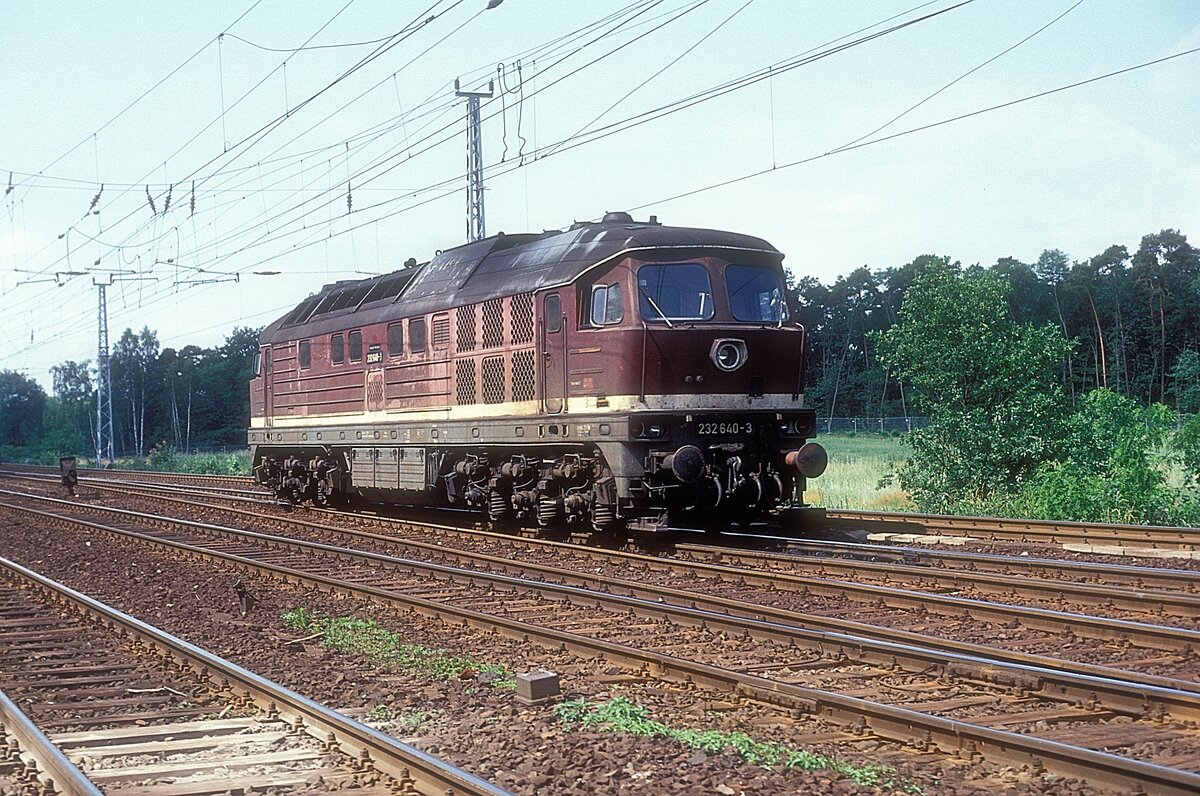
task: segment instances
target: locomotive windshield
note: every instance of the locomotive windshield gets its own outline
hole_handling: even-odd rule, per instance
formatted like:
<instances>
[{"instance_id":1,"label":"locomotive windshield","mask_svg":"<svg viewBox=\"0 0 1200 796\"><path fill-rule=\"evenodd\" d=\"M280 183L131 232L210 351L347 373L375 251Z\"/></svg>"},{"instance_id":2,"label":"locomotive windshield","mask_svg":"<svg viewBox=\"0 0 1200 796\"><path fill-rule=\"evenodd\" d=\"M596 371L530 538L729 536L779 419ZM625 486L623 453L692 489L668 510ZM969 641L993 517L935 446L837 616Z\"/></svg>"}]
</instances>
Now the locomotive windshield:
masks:
<instances>
[{"instance_id":1,"label":"locomotive windshield","mask_svg":"<svg viewBox=\"0 0 1200 796\"><path fill-rule=\"evenodd\" d=\"M698 321L711 319L714 311L711 285L707 269L696 263L647 265L640 268L637 274L640 309L643 319L650 322Z\"/></svg>"},{"instance_id":2,"label":"locomotive windshield","mask_svg":"<svg viewBox=\"0 0 1200 796\"><path fill-rule=\"evenodd\" d=\"M729 264L724 272L730 307L734 318L739 321L782 324L787 317L787 309L784 297L784 286L780 274L776 271L765 267Z\"/></svg>"}]
</instances>

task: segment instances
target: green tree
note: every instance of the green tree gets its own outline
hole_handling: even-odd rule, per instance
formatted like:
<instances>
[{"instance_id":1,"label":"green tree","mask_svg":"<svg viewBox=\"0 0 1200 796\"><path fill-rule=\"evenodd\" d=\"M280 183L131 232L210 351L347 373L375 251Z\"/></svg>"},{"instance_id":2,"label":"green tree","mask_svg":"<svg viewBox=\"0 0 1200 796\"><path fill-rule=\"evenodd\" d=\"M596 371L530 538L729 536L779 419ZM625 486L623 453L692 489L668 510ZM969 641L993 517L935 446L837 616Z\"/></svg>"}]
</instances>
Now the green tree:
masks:
<instances>
[{"instance_id":1,"label":"green tree","mask_svg":"<svg viewBox=\"0 0 1200 796\"><path fill-rule=\"evenodd\" d=\"M43 416L47 398L45 391L37 382L13 370L2 370L0 374L0 446L27 447L40 442L43 424Z\"/></svg>"},{"instance_id":2,"label":"green tree","mask_svg":"<svg viewBox=\"0 0 1200 796\"><path fill-rule=\"evenodd\" d=\"M1200 415L1196 415L1187 422L1176 434L1173 440L1173 446L1180 456L1185 472L1200 485Z\"/></svg>"},{"instance_id":3,"label":"green tree","mask_svg":"<svg viewBox=\"0 0 1200 796\"><path fill-rule=\"evenodd\" d=\"M51 368L54 397L47 405L45 415L45 446L49 452L61 454L95 452L93 383L89 369L89 361L66 361Z\"/></svg>"},{"instance_id":4,"label":"green tree","mask_svg":"<svg viewBox=\"0 0 1200 796\"><path fill-rule=\"evenodd\" d=\"M148 395L155 397L156 362L159 352L159 345L156 333L145 327L137 335L127 328L114 347L111 362L114 390L114 415L119 416L124 415L126 423L122 424L114 420L115 426L122 428L122 437L127 430L132 449L139 457L145 453L145 436ZM150 426L154 428L153 417Z\"/></svg>"},{"instance_id":5,"label":"green tree","mask_svg":"<svg viewBox=\"0 0 1200 796\"><path fill-rule=\"evenodd\" d=\"M1180 412L1193 413L1200 412L1200 353L1193 349L1188 349L1180 355L1172 371L1172 376L1177 402L1177 407Z\"/></svg>"},{"instance_id":6,"label":"green tree","mask_svg":"<svg viewBox=\"0 0 1200 796\"><path fill-rule=\"evenodd\" d=\"M914 453L899 474L901 483L923 510L944 511L979 505L999 491L1010 490L1030 476L1043 462L1056 456L1055 442L1060 436L1067 405L1058 378L1059 364L1070 345L1053 325L1036 326L1014 322L1008 307L1008 283L987 272L959 275L947 267L931 267L907 290L896 325L876 336L879 356L894 374L911 384L921 407L928 412L931 424L908 437Z\"/></svg>"}]
</instances>

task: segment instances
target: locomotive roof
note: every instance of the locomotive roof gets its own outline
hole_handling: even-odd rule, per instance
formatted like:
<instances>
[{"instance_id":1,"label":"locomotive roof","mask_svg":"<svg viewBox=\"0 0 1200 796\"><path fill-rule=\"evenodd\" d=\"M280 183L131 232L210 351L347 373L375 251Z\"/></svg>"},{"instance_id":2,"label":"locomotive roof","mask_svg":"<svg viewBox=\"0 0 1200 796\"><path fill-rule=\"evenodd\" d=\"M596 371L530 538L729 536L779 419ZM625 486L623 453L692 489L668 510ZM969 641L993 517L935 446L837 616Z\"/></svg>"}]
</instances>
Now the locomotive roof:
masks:
<instances>
[{"instance_id":1,"label":"locomotive roof","mask_svg":"<svg viewBox=\"0 0 1200 796\"><path fill-rule=\"evenodd\" d=\"M670 259L679 259L725 249L758 261L777 262L784 256L766 241L749 235L706 229L664 226L655 222L637 224L625 213L610 213L599 223L576 223L570 230L541 233L501 234L439 252L431 261L380 276L327 285L262 331L261 341L267 343L332 332L353 325L364 325L468 305L498 296L529 292L568 284L596 266L613 262L625 253L642 252Z\"/></svg>"}]
</instances>

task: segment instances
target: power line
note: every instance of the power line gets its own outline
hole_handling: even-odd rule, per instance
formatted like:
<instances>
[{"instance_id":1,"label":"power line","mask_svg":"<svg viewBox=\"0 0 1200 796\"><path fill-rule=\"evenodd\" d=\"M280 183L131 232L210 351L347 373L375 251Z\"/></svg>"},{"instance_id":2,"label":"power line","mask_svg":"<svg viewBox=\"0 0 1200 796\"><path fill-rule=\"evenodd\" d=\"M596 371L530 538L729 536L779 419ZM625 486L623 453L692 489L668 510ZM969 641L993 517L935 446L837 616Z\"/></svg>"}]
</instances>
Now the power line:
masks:
<instances>
[{"instance_id":1,"label":"power line","mask_svg":"<svg viewBox=\"0 0 1200 796\"><path fill-rule=\"evenodd\" d=\"M101 125L90 134L49 163L42 171L48 170L92 139L144 99L151 93L176 74L206 50L222 35L226 33L259 5L263 0L256 0L253 4L243 12L218 35L204 44L195 52Z\"/></svg>"},{"instance_id":2,"label":"power line","mask_svg":"<svg viewBox=\"0 0 1200 796\"><path fill-rule=\"evenodd\" d=\"M1083 80L948 118L935 122L908 129L900 132L827 151L823 153L795 160L776 167L754 171L743 175L628 208L627 211L636 211L730 185L777 171L813 162L831 156L863 148L932 129L1073 89L1200 52L1198 47Z\"/></svg>"}]
</instances>

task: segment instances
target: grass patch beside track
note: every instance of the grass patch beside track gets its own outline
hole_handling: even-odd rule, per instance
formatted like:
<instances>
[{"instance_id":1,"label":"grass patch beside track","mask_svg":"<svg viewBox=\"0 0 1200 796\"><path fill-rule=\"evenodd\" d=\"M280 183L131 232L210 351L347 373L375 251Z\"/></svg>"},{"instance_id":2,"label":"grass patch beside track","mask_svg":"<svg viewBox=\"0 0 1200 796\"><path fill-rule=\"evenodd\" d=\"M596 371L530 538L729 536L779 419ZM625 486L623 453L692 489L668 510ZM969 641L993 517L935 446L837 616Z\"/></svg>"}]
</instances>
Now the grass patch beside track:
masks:
<instances>
[{"instance_id":1,"label":"grass patch beside track","mask_svg":"<svg viewBox=\"0 0 1200 796\"><path fill-rule=\"evenodd\" d=\"M302 606L282 613L282 620L287 627L312 634L325 646L344 652L358 653L378 662L389 664L406 671L419 671L439 680L452 680L461 678L465 673L490 674L492 678L489 683L492 687L504 690L515 690L516 682L514 675L504 665L480 662L465 656L455 655L444 649L437 649L403 642L398 635L381 626L374 620L349 616L337 617L311 611Z\"/></svg>"},{"instance_id":2,"label":"grass patch beside track","mask_svg":"<svg viewBox=\"0 0 1200 796\"><path fill-rule=\"evenodd\" d=\"M749 763L769 768L798 768L811 771L822 770L833 771L863 786L902 790L907 793L919 794L923 792L917 784L898 781L895 769L887 766L871 765L855 766L828 756L801 749L792 749L773 741L756 741L745 733L672 727L653 718L648 709L620 695L603 702L592 702L579 698L560 703L554 710L560 721L580 724L586 727L644 737L670 739L688 747L714 754L733 753Z\"/></svg>"},{"instance_id":3,"label":"grass patch beside track","mask_svg":"<svg viewBox=\"0 0 1200 796\"><path fill-rule=\"evenodd\" d=\"M916 508L907 494L891 481L894 471L908 456L908 449L903 446L900 437L876 434L829 434L819 436L817 440L829 453L829 466L823 475L808 482L805 499L818 506L835 509L891 510L912 511Z\"/></svg>"}]
</instances>

